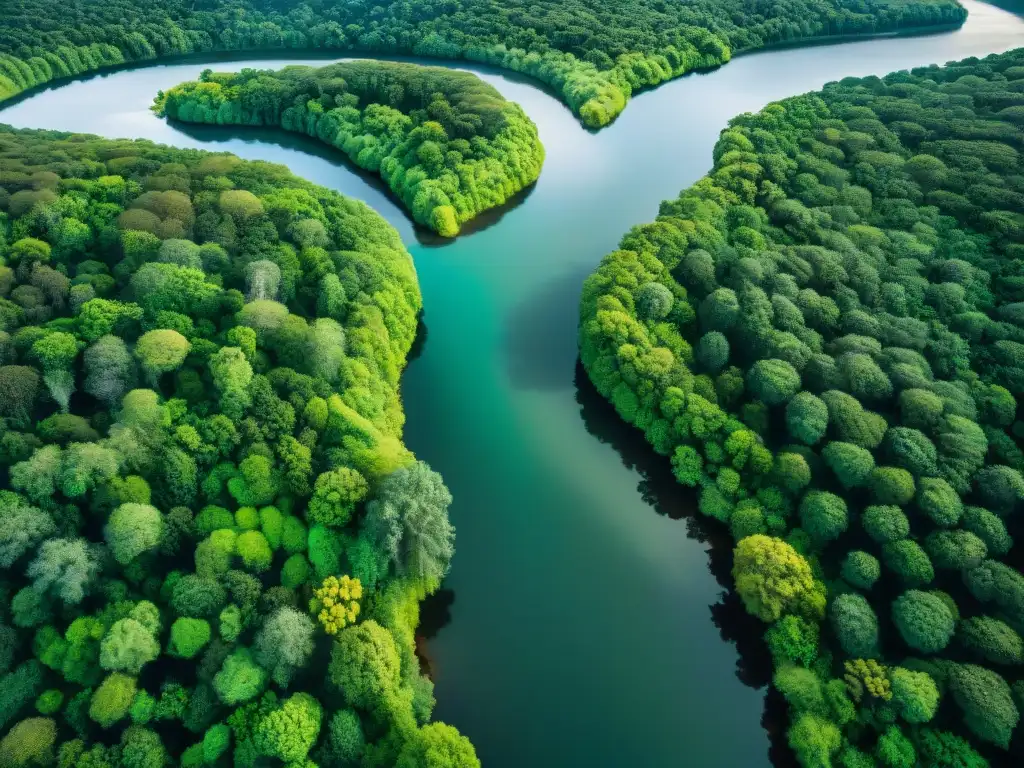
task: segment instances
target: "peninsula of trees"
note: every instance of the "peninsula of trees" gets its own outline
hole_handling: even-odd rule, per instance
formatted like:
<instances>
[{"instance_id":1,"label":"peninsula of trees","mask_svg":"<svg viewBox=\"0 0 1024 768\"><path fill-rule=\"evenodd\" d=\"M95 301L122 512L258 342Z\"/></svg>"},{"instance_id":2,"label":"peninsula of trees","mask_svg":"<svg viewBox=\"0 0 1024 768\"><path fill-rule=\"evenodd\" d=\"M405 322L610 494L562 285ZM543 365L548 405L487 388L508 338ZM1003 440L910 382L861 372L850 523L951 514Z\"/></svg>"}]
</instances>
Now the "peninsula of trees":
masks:
<instances>
[{"instance_id":1,"label":"peninsula of trees","mask_svg":"<svg viewBox=\"0 0 1024 768\"><path fill-rule=\"evenodd\" d=\"M980 766L1005 761L1024 706L1024 576L1015 542L1024 531L1024 424L1018 400L1024 393L1024 48L1008 54L839 83L735 119L716 145L712 172L674 200L663 202L657 221L633 229L587 281L581 304L581 355L590 377L624 420L643 430L655 451L670 458L678 482L698 489L700 512L727 525L736 541L733 576L745 608L768 624L765 639L775 663L774 684L791 706L790 743L803 766Z\"/></svg>"},{"instance_id":2,"label":"peninsula of trees","mask_svg":"<svg viewBox=\"0 0 1024 768\"><path fill-rule=\"evenodd\" d=\"M295 178L280 166L138 142L0 128L0 487L0 762L5 768L111 766L479 766L473 748L453 727L429 721L435 698L413 650L420 600L439 585L453 553L454 532L446 514L451 498L440 476L403 447L399 378L416 331L421 298L412 262L394 229L365 205Z\"/></svg>"},{"instance_id":3,"label":"peninsula of trees","mask_svg":"<svg viewBox=\"0 0 1024 768\"><path fill-rule=\"evenodd\" d=\"M535 126L518 105L505 100L498 91L469 72L406 63L360 60L321 67L291 66L278 71L243 70L238 74L203 72L199 81L184 83L158 95L154 110L174 120L221 125L272 126L308 135L344 152L357 166L380 175L418 223L448 238L457 235L461 225L486 210L500 205L537 179L545 156Z\"/></svg>"},{"instance_id":4,"label":"peninsula of trees","mask_svg":"<svg viewBox=\"0 0 1024 768\"><path fill-rule=\"evenodd\" d=\"M525 74L549 85L588 127L599 128L616 118L633 93L696 69L722 65L734 54L776 44L826 37L902 32L959 26L967 13L955 0L788 0L753 4L744 0L698 0L670 3L646 0L536 0L527 6L495 0L424 0L411 4L395 0L374 6L359 2L325 3L320 0L197 0L65 0L56 16L50 0L10 0L3 4L0 31L0 101L51 80L122 64L198 52L313 49L415 55L483 62Z\"/></svg>"}]
</instances>

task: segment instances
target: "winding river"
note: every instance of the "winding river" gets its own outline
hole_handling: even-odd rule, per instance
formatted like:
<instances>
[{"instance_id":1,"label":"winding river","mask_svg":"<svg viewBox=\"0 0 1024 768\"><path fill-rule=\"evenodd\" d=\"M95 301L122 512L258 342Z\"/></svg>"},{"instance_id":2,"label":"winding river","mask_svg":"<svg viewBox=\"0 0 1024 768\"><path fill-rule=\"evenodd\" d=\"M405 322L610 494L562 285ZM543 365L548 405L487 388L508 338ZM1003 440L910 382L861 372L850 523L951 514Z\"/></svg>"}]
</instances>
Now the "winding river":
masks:
<instances>
[{"instance_id":1,"label":"winding river","mask_svg":"<svg viewBox=\"0 0 1024 768\"><path fill-rule=\"evenodd\" d=\"M451 512L457 531L457 555L443 591L425 607L425 650L436 681L436 716L455 725L473 740L485 767L634 766L757 766L770 764L776 707L764 703L768 675L757 635L763 630L724 594L728 578L728 545L713 545L692 513L693 504L633 434L620 427L577 369L576 334L577 303L582 281L631 225L654 218L658 203L699 178L710 167L713 142L731 116L846 76L873 74L1001 51L1024 44L1024 19L993 6L962 0L971 17L960 31L919 38L892 38L746 55L715 72L683 78L637 97L615 124L597 134L587 133L561 104L531 83L490 70L473 68L536 121L548 155L539 183L520 200L457 241L440 244L414 227L383 189L314 142L265 132L171 127L147 111L155 92L196 76L209 64L191 62L122 71L72 82L31 95L1 111L0 120L18 126L78 131L218 150L286 164L298 175L366 201L398 228L416 261L425 301L425 338L404 379L408 445L443 474L456 499ZM281 58L216 63L219 69L281 66Z\"/></svg>"}]
</instances>

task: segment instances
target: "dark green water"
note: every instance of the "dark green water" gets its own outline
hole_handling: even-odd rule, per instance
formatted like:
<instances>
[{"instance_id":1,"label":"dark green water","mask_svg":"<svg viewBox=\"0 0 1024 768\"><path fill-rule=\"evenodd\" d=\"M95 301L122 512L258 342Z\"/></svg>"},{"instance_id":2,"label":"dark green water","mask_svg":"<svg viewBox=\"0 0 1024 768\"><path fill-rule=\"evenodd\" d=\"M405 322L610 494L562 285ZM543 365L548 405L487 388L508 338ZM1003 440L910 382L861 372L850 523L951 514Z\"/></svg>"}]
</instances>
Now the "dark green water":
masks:
<instances>
[{"instance_id":1,"label":"dark green water","mask_svg":"<svg viewBox=\"0 0 1024 768\"><path fill-rule=\"evenodd\" d=\"M426 340L404 379L408 445L443 474L456 499L451 512L457 531L457 555L443 593L428 606L426 648L436 681L437 715L472 738L486 766L766 766L771 760L768 732L777 714L763 702L767 676L757 637L762 628L723 594L729 567L728 545L712 547L691 513L693 500L667 479L665 469L609 412L577 373L575 333L581 282L631 225L654 218L658 202L699 178L710 167L713 142L731 116L849 75L865 75L996 52L1024 44L1024 21L1004 10L964 0L972 16L961 31L941 35L779 51L740 58L715 73L684 78L637 97L616 124L597 134L586 133L561 104L530 84L487 71L480 74L523 107L539 127L548 157L538 185L486 227L443 246L420 240L402 211L376 186L312 142L265 133L183 132L151 116L147 108L157 90L196 76L205 65L191 63L120 72L46 90L0 112L0 120L17 126L71 130L222 150L287 164L295 173L368 202L398 227L416 260L425 301ZM281 61L261 60L244 66L279 66Z\"/></svg>"}]
</instances>

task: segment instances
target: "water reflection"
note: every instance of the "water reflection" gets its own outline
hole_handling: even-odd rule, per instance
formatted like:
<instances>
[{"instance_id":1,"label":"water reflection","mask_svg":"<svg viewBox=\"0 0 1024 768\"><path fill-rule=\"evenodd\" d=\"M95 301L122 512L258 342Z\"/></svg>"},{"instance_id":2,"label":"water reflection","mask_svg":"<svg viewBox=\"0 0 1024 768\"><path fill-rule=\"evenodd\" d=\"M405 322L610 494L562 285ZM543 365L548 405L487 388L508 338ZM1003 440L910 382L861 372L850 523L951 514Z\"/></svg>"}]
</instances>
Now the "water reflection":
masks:
<instances>
[{"instance_id":1,"label":"water reflection","mask_svg":"<svg viewBox=\"0 0 1024 768\"><path fill-rule=\"evenodd\" d=\"M712 621L724 641L735 646L737 651L736 675L743 684L760 690L771 682L772 660L762 637L766 626L746 611L739 597L732 589L733 539L723 524L700 515L697 509L695 492L678 484L672 474L669 460L653 451L640 430L628 425L619 418L612 405L600 395L586 374L581 362L577 361L575 378L576 398L582 420L588 432L599 441L614 448L625 467L639 474L638 492L657 514L685 523L688 537L707 544L708 569L722 589L718 602L709 606ZM785 742L786 706L781 697L767 696L762 721L771 739L770 756L775 767L794 764L792 753Z\"/></svg>"},{"instance_id":2,"label":"water reflection","mask_svg":"<svg viewBox=\"0 0 1024 768\"><path fill-rule=\"evenodd\" d=\"M545 391L569 390L573 383L567 363L575 354L577 339L576 329L579 298L583 282L592 269L589 265L579 264L559 275L529 294L508 312L505 322L502 351L511 385L518 389Z\"/></svg>"}]
</instances>

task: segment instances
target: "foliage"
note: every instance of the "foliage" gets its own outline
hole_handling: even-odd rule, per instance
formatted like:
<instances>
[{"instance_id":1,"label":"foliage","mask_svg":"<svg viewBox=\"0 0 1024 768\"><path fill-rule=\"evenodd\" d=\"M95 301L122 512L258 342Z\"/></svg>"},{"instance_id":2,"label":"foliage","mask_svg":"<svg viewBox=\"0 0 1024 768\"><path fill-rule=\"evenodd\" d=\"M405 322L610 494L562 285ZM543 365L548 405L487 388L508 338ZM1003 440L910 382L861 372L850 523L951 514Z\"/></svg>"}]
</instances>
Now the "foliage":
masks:
<instances>
[{"instance_id":1,"label":"foliage","mask_svg":"<svg viewBox=\"0 0 1024 768\"><path fill-rule=\"evenodd\" d=\"M756 12L734 0L704 0L691 4L660 6L634 2L612 8L592 0L575 0L570 4L544 1L523 17L487 0L464 0L452 7L428 5L413 11L400 4L385 5L376 10L347 4L323 6L302 3L277 7L247 2L238 6L195 6L177 1L123 0L101 9L83 1L62 6L61 24L48 23L50 6L33 1L6 23L0 42L4 76L0 100L54 79L131 62L208 51L324 48L339 51L367 51L473 60L519 72L546 83L590 128L607 125L623 110L631 93L697 69L715 66L728 61L733 53L799 39L962 24L966 16L963 8L947 0L858 4L805 0L767 7Z\"/></svg>"},{"instance_id":2,"label":"foliage","mask_svg":"<svg viewBox=\"0 0 1024 768\"><path fill-rule=\"evenodd\" d=\"M188 659L194 658L211 639L211 629L209 623L202 619L180 617L174 621L171 627L168 654Z\"/></svg>"},{"instance_id":3,"label":"foliage","mask_svg":"<svg viewBox=\"0 0 1024 768\"><path fill-rule=\"evenodd\" d=\"M869 602L862 596L856 593L840 594L833 602L829 610L829 616L840 645L849 656L857 658L867 658L876 656L879 652L878 641L878 626L877 617Z\"/></svg>"},{"instance_id":4,"label":"foliage","mask_svg":"<svg viewBox=\"0 0 1024 768\"><path fill-rule=\"evenodd\" d=\"M255 658L262 667L270 672L272 680L281 687L287 687L294 673L306 665L313 650L313 637L314 625L308 616L292 608L281 607L267 618L256 637L254 647Z\"/></svg>"},{"instance_id":5,"label":"foliage","mask_svg":"<svg viewBox=\"0 0 1024 768\"><path fill-rule=\"evenodd\" d=\"M1002 677L987 668L969 664L953 665L950 677L950 686L954 699L963 712L965 725L980 739L1008 748L1011 735L1019 720L1018 710L1011 696L1010 688Z\"/></svg>"},{"instance_id":6,"label":"foliage","mask_svg":"<svg viewBox=\"0 0 1024 768\"><path fill-rule=\"evenodd\" d=\"M350 706L372 712L378 710L389 694L398 685L400 676L400 663L397 649L391 635L373 619L342 629L333 645L328 680L343 693L346 701Z\"/></svg>"},{"instance_id":7,"label":"foliage","mask_svg":"<svg viewBox=\"0 0 1024 768\"><path fill-rule=\"evenodd\" d=\"M949 644L955 629L955 618L945 603L937 595L910 589L894 601L892 608L893 620L901 636L908 646L924 653L935 653L942 650Z\"/></svg>"},{"instance_id":8,"label":"foliage","mask_svg":"<svg viewBox=\"0 0 1024 768\"><path fill-rule=\"evenodd\" d=\"M860 703L865 695L884 701L890 700L893 696L890 681L885 668L873 659L855 659L844 663L844 673L843 680L848 691L853 700Z\"/></svg>"},{"instance_id":9,"label":"foliage","mask_svg":"<svg viewBox=\"0 0 1024 768\"><path fill-rule=\"evenodd\" d=\"M420 224L450 238L458 233L460 226L484 210L500 205L538 178L544 154L535 127L519 106L505 101L498 91L469 72L397 62L367 60L338 63L320 68L293 65L278 71L244 70L240 73L204 73L199 80L178 85L160 96L154 109L174 120L221 125L267 125L310 135L345 153L356 165L380 176ZM259 290L248 290L249 299L274 299L277 291L264 287L280 283L281 271L273 261L251 262L264 276ZM298 237L306 247L320 247L321 230L306 226L300 228ZM332 382L339 373L334 365L323 377ZM268 269L275 275L268 283Z\"/></svg>"},{"instance_id":10,"label":"foliage","mask_svg":"<svg viewBox=\"0 0 1024 768\"><path fill-rule=\"evenodd\" d=\"M808 764L978 764L976 753L950 736L889 729L897 717L915 728L930 720L937 708L936 690L954 690L973 736L1005 747L1015 719L989 667L1019 664L1024 587L1012 550L1024 488L1018 397L1024 396L1024 284L1018 274L1024 251L1024 184L1019 157L1024 144L1017 95L1024 71L1024 50L864 79L850 78L735 118L719 138L710 174L660 207L658 221L632 229L585 283L580 305L580 354L587 375L624 420L642 430L657 452L671 457L680 484L700 488L700 512L723 522L738 543L734 579L748 612L773 621L791 610L766 611L745 576L772 561L764 553L749 567L739 555L764 529L794 545L829 592L831 633L821 633L813 656L796 624L766 633L776 669L817 657L822 677L830 665L874 659L890 672L899 700L850 717L818 712L842 731L840 739L822 738L816 753L806 746L824 733L808 715L794 716L789 740L799 733L798 758ZM770 461L735 464L725 448L732 436L750 427ZM655 320L637 306L642 285L667 286L674 299L668 316ZM760 522L748 506L755 500L782 497L787 503ZM871 759L861 751L875 740L880 744ZM875 619L891 613L895 631ZM934 658L905 660L908 651Z\"/></svg>"},{"instance_id":11,"label":"foliage","mask_svg":"<svg viewBox=\"0 0 1024 768\"><path fill-rule=\"evenodd\" d=\"M93 694L89 708L89 717L105 729L111 727L126 716L136 693L136 682L134 678L115 671L105 678L102 683Z\"/></svg>"},{"instance_id":12,"label":"foliage","mask_svg":"<svg viewBox=\"0 0 1024 768\"><path fill-rule=\"evenodd\" d=\"M0 290L34 296L35 310L8 316L0 298L0 413L4 450L0 452L0 578L7 608L0 630L0 727L6 734L35 708L55 720L63 763L147 768L206 761L246 765L297 752L268 725L256 754L255 728L275 710L289 724L294 705L269 705L254 716L246 736L231 738L230 711L260 704L268 685L335 705L335 684L314 672L315 622L304 611L311 566L345 562L373 574L360 596L388 670L386 685L373 686L382 665L370 653L350 657L342 677L367 683L357 697L364 712L385 712L407 729L368 728L357 751L396 756L430 715L416 673L412 631L418 602L437 584L401 579L387 567L397 550L404 574L432 554L431 574L446 569L453 538L441 479L420 464L414 472L426 488L394 477L414 460L401 443L400 375L416 331L420 300L413 265L396 232L364 205L295 178L281 167L150 144L0 128ZM365 500L390 509L399 541L369 537ZM7 204L30 177L48 192L28 206ZM301 515L318 506L334 525L307 530ZM9 59L0 54L0 98L5 92ZM329 302L321 301L325 282L334 285ZM20 738L5 744L20 751L28 743ZM403 604L401 622L387 605Z\"/></svg>"},{"instance_id":13,"label":"foliage","mask_svg":"<svg viewBox=\"0 0 1024 768\"><path fill-rule=\"evenodd\" d=\"M340 578L332 576L327 577L320 586L313 591L313 600L310 608L328 635L335 635L346 626L355 623L360 611L359 601L363 594L362 586L360 580L344 575Z\"/></svg>"},{"instance_id":14,"label":"foliage","mask_svg":"<svg viewBox=\"0 0 1024 768\"><path fill-rule=\"evenodd\" d=\"M49 718L28 718L17 723L0 741L0 764L14 768L21 768L34 765L47 765L51 763L57 734L56 722Z\"/></svg>"},{"instance_id":15,"label":"foliage","mask_svg":"<svg viewBox=\"0 0 1024 768\"><path fill-rule=\"evenodd\" d=\"M749 611L767 622L774 622L786 613L795 613L810 618L821 616L825 600L814 581L808 563L786 542L764 535L754 535L742 539L735 548L733 571L737 591Z\"/></svg>"},{"instance_id":16,"label":"foliage","mask_svg":"<svg viewBox=\"0 0 1024 768\"><path fill-rule=\"evenodd\" d=\"M455 729L443 723L432 723L416 730L416 734L404 744L396 763L396 768L417 768L421 766L431 766L431 768L479 768L480 762L471 743Z\"/></svg>"},{"instance_id":17,"label":"foliage","mask_svg":"<svg viewBox=\"0 0 1024 768\"><path fill-rule=\"evenodd\" d=\"M939 701L939 692L934 680L926 672L917 672L899 667L895 667L888 672L892 690L892 700L902 718L910 723L922 723L930 721L935 714Z\"/></svg>"},{"instance_id":18,"label":"foliage","mask_svg":"<svg viewBox=\"0 0 1024 768\"><path fill-rule=\"evenodd\" d=\"M384 479L380 484L377 495L368 505L364 522L365 530L380 551L388 554L398 573L431 582L438 581L445 575L454 552L454 531L448 520L447 510L452 498L440 475L423 462L417 462L410 466L399 469Z\"/></svg>"}]
</instances>

